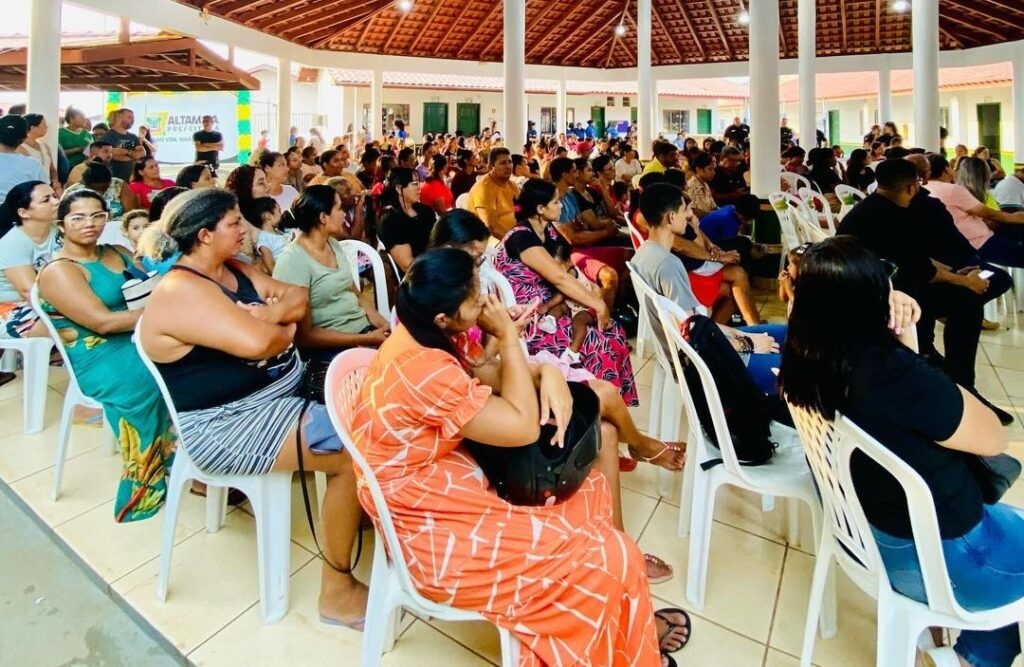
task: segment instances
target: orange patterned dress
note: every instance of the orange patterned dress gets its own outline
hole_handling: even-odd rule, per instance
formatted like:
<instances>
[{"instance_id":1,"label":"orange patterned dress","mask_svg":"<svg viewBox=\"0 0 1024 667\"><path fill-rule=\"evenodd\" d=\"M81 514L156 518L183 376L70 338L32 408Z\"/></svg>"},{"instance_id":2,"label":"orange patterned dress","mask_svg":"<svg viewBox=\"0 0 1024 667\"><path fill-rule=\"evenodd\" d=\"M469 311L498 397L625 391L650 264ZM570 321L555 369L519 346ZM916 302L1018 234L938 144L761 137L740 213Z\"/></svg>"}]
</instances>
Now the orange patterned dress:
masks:
<instances>
[{"instance_id":1,"label":"orange patterned dress","mask_svg":"<svg viewBox=\"0 0 1024 667\"><path fill-rule=\"evenodd\" d=\"M512 632L522 645L521 666L661 667L649 587L641 554L635 543L613 526L610 490L604 477L593 471L578 492L564 504L548 507L512 506L494 494L476 461L461 447L460 430L482 409L492 390L469 375L455 358L442 351L420 346L402 326L382 346L362 387L362 402L353 419L354 441L375 472L387 501L413 580L426 598L477 612ZM362 506L375 517L372 500L364 484L358 486Z\"/></svg>"}]
</instances>

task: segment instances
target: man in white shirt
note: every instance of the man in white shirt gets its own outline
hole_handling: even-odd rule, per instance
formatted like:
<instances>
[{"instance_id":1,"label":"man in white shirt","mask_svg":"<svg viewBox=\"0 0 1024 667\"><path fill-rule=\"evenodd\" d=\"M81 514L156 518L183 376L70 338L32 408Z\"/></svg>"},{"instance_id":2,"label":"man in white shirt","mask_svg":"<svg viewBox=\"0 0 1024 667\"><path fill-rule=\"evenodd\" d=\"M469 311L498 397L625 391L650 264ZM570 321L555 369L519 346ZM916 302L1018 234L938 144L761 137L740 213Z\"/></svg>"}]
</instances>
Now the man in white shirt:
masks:
<instances>
[{"instance_id":1,"label":"man in white shirt","mask_svg":"<svg viewBox=\"0 0 1024 667\"><path fill-rule=\"evenodd\" d=\"M632 181L633 177L642 173L643 169L631 145L627 144L620 144L620 149L622 153L623 157L616 161L615 166L615 178L628 184Z\"/></svg>"},{"instance_id":2,"label":"man in white shirt","mask_svg":"<svg viewBox=\"0 0 1024 667\"><path fill-rule=\"evenodd\" d=\"M993 194L1000 207L1005 208L1024 209L1024 164L1017 164L1015 174L1001 180L994 188Z\"/></svg>"},{"instance_id":3,"label":"man in white shirt","mask_svg":"<svg viewBox=\"0 0 1024 667\"><path fill-rule=\"evenodd\" d=\"M27 124L22 116L14 115L7 115L0 118L0 204L5 199L10 189L22 182L37 180L49 184L50 180L50 175L44 168L41 162L17 152L18 147L23 143L27 135Z\"/></svg>"}]
</instances>

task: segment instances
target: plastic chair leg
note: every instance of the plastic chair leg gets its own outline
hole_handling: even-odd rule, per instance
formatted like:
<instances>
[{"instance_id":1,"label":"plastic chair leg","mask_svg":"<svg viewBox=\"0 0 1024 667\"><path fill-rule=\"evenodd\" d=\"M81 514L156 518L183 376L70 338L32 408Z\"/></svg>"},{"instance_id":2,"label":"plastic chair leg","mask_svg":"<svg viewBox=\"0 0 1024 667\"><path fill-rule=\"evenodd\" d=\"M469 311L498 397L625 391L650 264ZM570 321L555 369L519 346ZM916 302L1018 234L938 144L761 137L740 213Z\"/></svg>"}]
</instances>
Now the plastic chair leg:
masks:
<instances>
[{"instance_id":1,"label":"plastic chair leg","mask_svg":"<svg viewBox=\"0 0 1024 667\"><path fill-rule=\"evenodd\" d=\"M710 474L698 474L695 478L695 490L691 512L691 521L689 541L689 553L687 569L686 598L698 611L704 608L706 583L716 487L712 482Z\"/></svg>"},{"instance_id":2,"label":"plastic chair leg","mask_svg":"<svg viewBox=\"0 0 1024 667\"><path fill-rule=\"evenodd\" d=\"M44 344L31 346L27 351L24 360L24 433L35 433L43 431L49 366L49 358L51 346Z\"/></svg>"},{"instance_id":3,"label":"plastic chair leg","mask_svg":"<svg viewBox=\"0 0 1024 667\"><path fill-rule=\"evenodd\" d=\"M370 580L366 619L361 652L360 667L378 667L383 653L391 648L394 642L394 618L397 614L390 588L398 583L393 581L388 565L385 549L382 542L378 541L374 549L374 559Z\"/></svg>"},{"instance_id":4,"label":"plastic chair leg","mask_svg":"<svg viewBox=\"0 0 1024 667\"><path fill-rule=\"evenodd\" d=\"M60 495L62 480L69 442L75 404L73 397L66 396L63 404L58 441L58 445L54 470L54 485L52 495L52 500L57 501Z\"/></svg>"},{"instance_id":5,"label":"plastic chair leg","mask_svg":"<svg viewBox=\"0 0 1024 667\"><path fill-rule=\"evenodd\" d=\"M207 533L216 533L222 528L226 517L227 489L219 486L207 485L206 494L206 529Z\"/></svg>"},{"instance_id":6,"label":"plastic chair leg","mask_svg":"<svg viewBox=\"0 0 1024 667\"><path fill-rule=\"evenodd\" d=\"M824 528L824 519L822 509L816 498L804 499L810 510L814 542L816 546L816 559L825 558L828 564L827 575L820 612L819 633L824 640L835 637L837 633L837 599L835 569L830 555L823 556L817 555L823 551L822 540L822 532Z\"/></svg>"},{"instance_id":7,"label":"plastic chair leg","mask_svg":"<svg viewBox=\"0 0 1024 667\"><path fill-rule=\"evenodd\" d=\"M794 498L785 498L784 501L787 513L786 522L786 540L789 545L798 548L803 548L799 526L800 514L799 512L801 500Z\"/></svg>"},{"instance_id":8,"label":"plastic chair leg","mask_svg":"<svg viewBox=\"0 0 1024 667\"><path fill-rule=\"evenodd\" d=\"M664 391L665 375L659 364L655 361L656 365L653 374L647 430L649 436L656 438L661 438L662 395Z\"/></svg>"},{"instance_id":9,"label":"plastic chair leg","mask_svg":"<svg viewBox=\"0 0 1024 667\"><path fill-rule=\"evenodd\" d=\"M917 638L923 627L918 627L906 613L898 613L892 605L885 602L883 597L879 602L878 611L877 644L877 652L876 663L877 667L910 667L914 665L917 647Z\"/></svg>"},{"instance_id":10,"label":"plastic chair leg","mask_svg":"<svg viewBox=\"0 0 1024 667\"><path fill-rule=\"evenodd\" d=\"M157 598L161 601L166 601L177 517L183 492L195 475L195 471L190 462L183 457L177 457L168 481L168 489L167 498L164 510L164 522L162 530L160 564L157 588Z\"/></svg>"},{"instance_id":11,"label":"plastic chair leg","mask_svg":"<svg viewBox=\"0 0 1024 667\"><path fill-rule=\"evenodd\" d=\"M255 485L249 498L256 518L262 622L267 625L277 623L288 611L290 575L290 527L291 475L286 473L269 473Z\"/></svg>"},{"instance_id":12,"label":"plastic chair leg","mask_svg":"<svg viewBox=\"0 0 1024 667\"><path fill-rule=\"evenodd\" d=\"M677 391L664 391L660 399L662 405L661 409L662 413L661 420L660 439L667 441L675 441L679 438L681 406L679 402L680 397ZM672 496L672 484L674 480L672 473L664 469L659 469L659 495L664 498Z\"/></svg>"},{"instance_id":13,"label":"plastic chair leg","mask_svg":"<svg viewBox=\"0 0 1024 667\"><path fill-rule=\"evenodd\" d=\"M502 667L518 667L519 663L519 642L507 629L499 628L500 640L502 655Z\"/></svg>"},{"instance_id":14,"label":"plastic chair leg","mask_svg":"<svg viewBox=\"0 0 1024 667\"><path fill-rule=\"evenodd\" d=\"M804 630L800 661L800 667L811 667L814 646L828 578L832 556L830 549L819 542L819 547L815 562ZM881 651L881 644L878 650Z\"/></svg>"},{"instance_id":15,"label":"plastic chair leg","mask_svg":"<svg viewBox=\"0 0 1024 667\"><path fill-rule=\"evenodd\" d=\"M688 453L683 472L683 478L680 495L680 506L677 531L679 537L686 537L689 531L692 507L694 502L695 477L698 473L699 461L696 452L700 450L699 435L690 430L690 435L688 439Z\"/></svg>"},{"instance_id":16,"label":"plastic chair leg","mask_svg":"<svg viewBox=\"0 0 1024 667\"><path fill-rule=\"evenodd\" d=\"M2 357L0 357L0 371L7 372L17 372L17 367L18 353L15 349L8 348L0 350Z\"/></svg>"}]
</instances>

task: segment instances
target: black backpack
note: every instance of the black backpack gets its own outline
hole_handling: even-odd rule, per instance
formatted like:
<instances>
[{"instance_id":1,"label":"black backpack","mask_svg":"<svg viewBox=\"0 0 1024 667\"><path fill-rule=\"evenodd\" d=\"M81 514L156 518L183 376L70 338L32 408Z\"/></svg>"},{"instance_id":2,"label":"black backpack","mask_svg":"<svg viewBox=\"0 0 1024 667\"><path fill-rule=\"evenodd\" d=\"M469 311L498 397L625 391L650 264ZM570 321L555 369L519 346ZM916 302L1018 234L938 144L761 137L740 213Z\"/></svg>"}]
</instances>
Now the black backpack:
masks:
<instances>
[{"instance_id":1,"label":"black backpack","mask_svg":"<svg viewBox=\"0 0 1024 667\"><path fill-rule=\"evenodd\" d=\"M734 450L741 464L752 466L764 464L771 459L777 446L770 438L770 424L775 414L781 412L773 404L772 398L763 394L750 376L739 355L716 323L703 315L693 315L684 323L682 335L707 366L714 378L732 439ZM681 350L679 353L684 375L701 425L714 446L720 449L698 370ZM701 464L707 469L722 462L718 459ZM776 396L773 402L782 403Z\"/></svg>"}]
</instances>

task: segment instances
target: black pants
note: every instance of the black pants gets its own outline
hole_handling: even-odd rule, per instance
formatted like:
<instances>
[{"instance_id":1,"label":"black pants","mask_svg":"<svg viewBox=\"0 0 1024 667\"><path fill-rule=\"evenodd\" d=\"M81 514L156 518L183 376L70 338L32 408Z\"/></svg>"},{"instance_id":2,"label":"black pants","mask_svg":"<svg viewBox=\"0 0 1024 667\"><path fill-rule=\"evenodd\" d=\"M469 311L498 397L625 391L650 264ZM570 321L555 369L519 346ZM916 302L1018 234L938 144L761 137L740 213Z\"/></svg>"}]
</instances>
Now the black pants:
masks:
<instances>
[{"instance_id":1,"label":"black pants","mask_svg":"<svg viewBox=\"0 0 1024 667\"><path fill-rule=\"evenodd\" d=\"M930 283L907 291L920 305L922 312L921 318L917 325L919 344L921 354L934 353L934 329L937 318L945 318L944 338L945 356L945 370L952 379L966 388L973 388L975 381L975 361L979 343L985 298L964 287L943 283Z\"/></svg>"},{"instance_id":2,"label":"black pants","mask_svg":"<svg viewBox=\"0 0 1024 667\"><path fill-rule=\"evenodd\" d=\"M1013 285L1013 280L1009 273L999 267L983 262L979 262L979 268L992 271L993 275L989 279L989 286L985 293L980 296L982 300L983 304L995 299L1010 290Z\"/></svg>"},{"instance_id":3,"label":"black pants","mask_svg":"<svg viewBox=\"0 0 1024 667\"><path fill-rule=\"evenodd\" d=\"M750 276L753 262L752 255L753 243L750 237L739 235L734 237L712 242L724 251L730 251L734 250L738 252L740 256L740 264Z\"/></svg>"}]
</instances>

